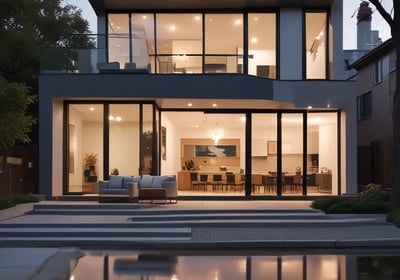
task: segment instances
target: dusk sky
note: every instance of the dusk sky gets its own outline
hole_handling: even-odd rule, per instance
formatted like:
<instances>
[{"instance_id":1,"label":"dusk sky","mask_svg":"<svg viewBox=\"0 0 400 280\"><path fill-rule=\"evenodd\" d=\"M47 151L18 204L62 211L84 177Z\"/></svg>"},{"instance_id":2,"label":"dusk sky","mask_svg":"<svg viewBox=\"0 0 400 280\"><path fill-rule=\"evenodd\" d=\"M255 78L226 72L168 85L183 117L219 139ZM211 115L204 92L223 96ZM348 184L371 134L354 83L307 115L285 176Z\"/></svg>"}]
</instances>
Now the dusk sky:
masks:
<instances>
[{"instance_id":1,"label":"dusk sky","mask_svg":"<svg viewBox=\"0 0 400 280\"><path fill-rule=\"evenodd\" d=\"M356 26L357 22L356 11L360 4L361 0L343 0L344 5L343 20L343 49L356 49ZM79 7L82 11L84 18L89 21L91 33L97 33L96 20L96 16L88 0L64 0L65 3L69 3ZM390 38L390 29L386 23L377 11L373 13L372 26L372 30L379 30L379 34L383 42L384 41ZM390 11L392 6L393 0L382 0L382 2L386 8ZM374 5L370 4L370 7L375 11ZM352 17L353 13L355 15Z\"/></svg>"}]
</instances>

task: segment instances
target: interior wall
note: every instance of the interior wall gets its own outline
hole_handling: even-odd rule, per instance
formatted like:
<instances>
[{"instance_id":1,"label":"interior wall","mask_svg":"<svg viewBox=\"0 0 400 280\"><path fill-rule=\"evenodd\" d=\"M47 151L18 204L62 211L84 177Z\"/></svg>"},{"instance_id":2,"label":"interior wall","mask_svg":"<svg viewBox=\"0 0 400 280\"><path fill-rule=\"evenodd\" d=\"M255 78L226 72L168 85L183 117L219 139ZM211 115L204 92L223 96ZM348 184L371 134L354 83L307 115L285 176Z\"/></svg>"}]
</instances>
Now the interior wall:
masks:
<instances>
[{"instance_id":1,"label":"interior wall","mask_svg":"<svg viewBox=\"0 0 400 280\"><path fill-rule=\"evenodd\" d=\"M113 123L110 127L110 131L109 164L110 172L115 168L119 169L119 174L128 176L137 175L139 174L139 143L138 134L139 128L137 123L129 122L121 122L119 123Z\"/></svg>"},{"instance_id":2,"label":"interior wall","mask_svg":"<svg viewBox=\"0 0 400 280\"><path fill-rule=\"evenodd\" d=\"M49 176L52 176L52 187L51 185L52 192L52 196L58 196L62 195L63 189L63 160L63 102L56 100L53 103L53 114L52 121L53 119L52 127L53 131L52 140L53 145L52 148L52 170L53 171L49 170Z\"/></svg>"},{"instance_id":3,"label":"interior wall","mask_svg":"<svg viewBox=\"0 0 400 280\"><path fill-rule=\"evenodd\" d=\"M337 194L337 189L338 183L337 176L338 172L337 167L337 133L336 124L329 124L325 125L321 125L319 128L319 168L325 167L332 172L332 186L333 194Z\"/></svg>"},{"instance_id":4,"label":"interior wall","mask_svg":"<svg viewBox=\"0 0 400 280\"><path fill-rule=\"evenodd\" d=\"M76 110L69 106L69 124L74 126L76 142L74 153L74 172L69 174L69 186L81 186L83 178L83 169L84 169L83 165L82 142L82 115Z\"/></svg>"},{"instance_id":5,"label":"interior wall","mask_svg":"<svg viewBox=\"0 0 400 280\"><path fill-rule=\"evenodd\" d=\"M82 155L84 158L85 153L93 153L97 154L96 173L98 180L104 178L103 169L103 138L102 140L103 132L103 124L99 122L82 122Z\"/></svg>"},{"instance_id":6,"label":"interior wall","mask_svg":"<svg viewBox=\"0 0 400 280\"><path fill-rule=\"evenodd\" d=\"M171 122L167 114L162 114L161 121L162 126L166 128L166 160L161 159L161 175L175 175L177 171L181 170L180 161L180 143L179 138L180 140L179 132Z\"/></svg>"}]
</instances>

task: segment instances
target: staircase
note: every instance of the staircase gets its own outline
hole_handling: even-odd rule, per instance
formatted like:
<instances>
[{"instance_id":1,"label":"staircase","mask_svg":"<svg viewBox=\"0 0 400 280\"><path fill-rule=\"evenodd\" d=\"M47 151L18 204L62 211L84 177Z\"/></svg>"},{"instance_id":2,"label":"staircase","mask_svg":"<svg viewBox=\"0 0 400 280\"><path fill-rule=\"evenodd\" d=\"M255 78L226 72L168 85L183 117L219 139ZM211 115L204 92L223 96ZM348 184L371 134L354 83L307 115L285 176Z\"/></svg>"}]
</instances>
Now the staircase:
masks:
<instances>
[{"instance_id":1,"label":"staircase","mask_svg":"<svg viewBox=\"0 0 400 280\"><path fill-rule=\"evenodd\" d=\"M193 229L230 229L246 229L253 230L270 228L291 229L298 227L304 228L308 227L334 227L350 225L367 225L384 223L384 217L374 215L370 216L348 215L334 216L326 215L319 211L311 209L215 209L199 210L181 209L143 205L121 204L66 205L60 204L36 204L30 214L0 222L0 246L71 246L105 248L133 246L137 248L144 247L149 248L153 247L158 249L173 244L183 244L197 241L192 234Z\"/></svg>"}]
</instances>

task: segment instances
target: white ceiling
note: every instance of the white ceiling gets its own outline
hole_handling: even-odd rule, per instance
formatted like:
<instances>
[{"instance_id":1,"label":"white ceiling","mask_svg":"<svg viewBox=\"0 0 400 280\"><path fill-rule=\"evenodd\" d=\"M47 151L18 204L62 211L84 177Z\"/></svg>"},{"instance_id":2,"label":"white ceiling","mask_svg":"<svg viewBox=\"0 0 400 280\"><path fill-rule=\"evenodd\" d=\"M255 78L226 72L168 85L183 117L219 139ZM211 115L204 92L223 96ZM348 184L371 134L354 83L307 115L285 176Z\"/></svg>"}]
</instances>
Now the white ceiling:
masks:
<instances>
[{"instance_id":1,"label":"white ceiling","mask_svg":"<svg viewBox=\"0 0 400 280\"><path fill-rule=\"evenodd\" d=\"M173 125L181 129L187 128L208 127L217 125L226 128L244 128L245 124L243 120L245 114L228 114L224 113L212 114L206 114L200 111L171 111L169 112L163 112L162 116L166 117ZM99 104L73 104L69 106L81 114L83 120L97 122L102 119L103 111L103 106ZM139 122L139 116L136 105L122 104L115 104L110 106L111 115L115 117L121 117L122 121ZM273 113L269 114L252 114L253 128L266 128L276 126L276 114ZM309 114L309 125L312 126L331 123L336 123L336 114L317 113ZM283 114L282 121L286 127L299 127L302 122L302 114ZM145 112L146 116L151 116L151 109L149 105Z\"/></svg>"}]
</instances>

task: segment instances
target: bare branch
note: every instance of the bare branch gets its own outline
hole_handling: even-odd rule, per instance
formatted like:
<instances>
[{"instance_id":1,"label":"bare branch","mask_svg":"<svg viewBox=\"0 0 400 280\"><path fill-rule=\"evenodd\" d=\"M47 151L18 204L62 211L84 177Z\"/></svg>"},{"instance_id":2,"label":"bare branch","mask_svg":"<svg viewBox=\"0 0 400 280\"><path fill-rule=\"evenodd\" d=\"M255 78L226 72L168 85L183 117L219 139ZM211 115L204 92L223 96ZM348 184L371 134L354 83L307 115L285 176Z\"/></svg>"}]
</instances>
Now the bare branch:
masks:
<instances>
[{"instance_id":1,"label":"bare branch","mask_svg":"<svg viewBox=\"0 0 400 280\"><path fill-rule=\"evenodd\" d=\"M391 16L385 9L379 0L368 0L369 2L373 4L381 15L389 25L392 28L394 28L394 21Z\"/></svg>"}]
</instances>

